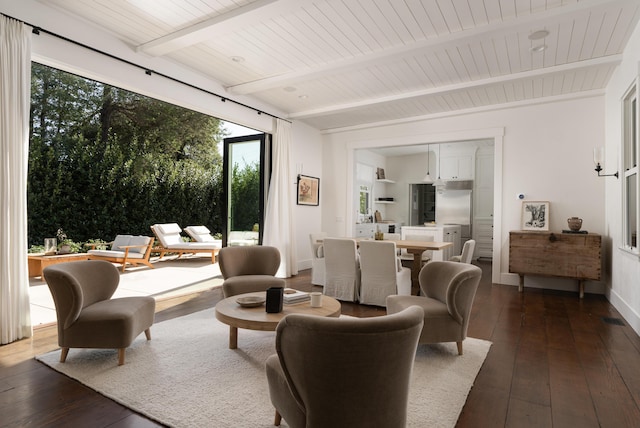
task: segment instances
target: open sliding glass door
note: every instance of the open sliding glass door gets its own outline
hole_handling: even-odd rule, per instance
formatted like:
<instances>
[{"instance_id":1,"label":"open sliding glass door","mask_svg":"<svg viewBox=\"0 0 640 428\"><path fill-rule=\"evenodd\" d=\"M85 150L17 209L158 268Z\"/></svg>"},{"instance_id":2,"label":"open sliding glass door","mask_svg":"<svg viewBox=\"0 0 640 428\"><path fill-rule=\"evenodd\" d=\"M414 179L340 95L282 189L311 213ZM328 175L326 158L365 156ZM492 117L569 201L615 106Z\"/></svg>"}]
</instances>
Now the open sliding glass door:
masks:
<instances>
[{"instance_id":1,"label":"open sliding glass door","mask_svg":"<svg viewBox=\"0 0 640 428\"><path fill-rule=\"evenodd\" d=\"M257 245L262 243L264 214L270 174L270 139L267 133L247 136L228 138L224 139L223 176L224 195L223 200L226 206L222 208L226 214L226 226L223 232L223 246Z\"/></svg>"}]
</instances>

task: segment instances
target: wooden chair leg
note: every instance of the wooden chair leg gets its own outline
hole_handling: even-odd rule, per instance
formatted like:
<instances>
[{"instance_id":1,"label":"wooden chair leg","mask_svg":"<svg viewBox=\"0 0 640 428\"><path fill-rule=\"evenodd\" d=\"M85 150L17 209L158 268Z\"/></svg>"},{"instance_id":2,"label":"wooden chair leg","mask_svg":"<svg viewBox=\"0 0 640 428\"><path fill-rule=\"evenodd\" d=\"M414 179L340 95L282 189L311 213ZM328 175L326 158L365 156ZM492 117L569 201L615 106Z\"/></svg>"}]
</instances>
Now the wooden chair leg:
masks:
<instances>
[{"instance_id":1,"label":"wooden chair leg","mask_svg":"<svg viewBox=\"0 0 640 428\"><path fill-rule=\"evenodd\" d=\"M276 426L280 426L282 418L278 411L276 409L275 414L274 425Z\"/></svg>"},{"instance_id":2,"label":"wooden chair leg","mask_svg":"<svg viewBox=\"0 0 640 428\"><path fill-rule=\"evenodd\" d=\"M68 347L65 347L61 348L60 362L63 363L64 363L68 355L69 349Z\"/></svg>"},{"instance_id":3,"label":"wooden chair leg","mask_svg":"<svg viewBox=\"0 0 640 428\"><path fill-rule=\"evenodd\" d=\"M458 354L461 355L463 355L463 348L462 341L457 341L459 342L456 342L458 350Z\"/></svg>"},{"instance_id":4,"label":"wooden chair leg","mask_svg":"<svg viewBox=\"0 0 640 428\"><path fill-rule=\"evenodd\" d=\"M147 340L151 340L150 328L147 328L144 332Z\"/></svg>"},{"instance_id":5,"label":"wooden chair leg","mask_svg":"<svg viewBox=\"0 0 640 428\"><path fill-rule=\"evenodd\" d=\"M119 348L118 351L118 358L119 360L118 365L124 365L125 359L125 349L127 348Z\"/></svg>"}]
</instances>

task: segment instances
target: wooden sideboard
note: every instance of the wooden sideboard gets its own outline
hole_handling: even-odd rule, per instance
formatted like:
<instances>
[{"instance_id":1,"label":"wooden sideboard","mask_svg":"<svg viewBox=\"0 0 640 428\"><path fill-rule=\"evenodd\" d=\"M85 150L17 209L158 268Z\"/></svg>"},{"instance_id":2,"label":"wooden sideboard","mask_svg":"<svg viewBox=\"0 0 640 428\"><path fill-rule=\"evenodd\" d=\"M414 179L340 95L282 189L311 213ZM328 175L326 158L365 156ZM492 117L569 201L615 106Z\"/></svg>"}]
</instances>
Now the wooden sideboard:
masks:
<instances>
[{"instance_id":1,"label":"wooden sideboard","mask_svg":"<svg viewBox=\"0 0 640 428\"><path fill-rule=\"evenodd\" d=\"M563 233L531 231L511 231L509 245L509 272L520 274L519 291L523 291L524 285L524 275L551 276L578 279L580 298L584 296L584 280L601 280L601 236L597 234Z\"/></svg>"}]
</instances>

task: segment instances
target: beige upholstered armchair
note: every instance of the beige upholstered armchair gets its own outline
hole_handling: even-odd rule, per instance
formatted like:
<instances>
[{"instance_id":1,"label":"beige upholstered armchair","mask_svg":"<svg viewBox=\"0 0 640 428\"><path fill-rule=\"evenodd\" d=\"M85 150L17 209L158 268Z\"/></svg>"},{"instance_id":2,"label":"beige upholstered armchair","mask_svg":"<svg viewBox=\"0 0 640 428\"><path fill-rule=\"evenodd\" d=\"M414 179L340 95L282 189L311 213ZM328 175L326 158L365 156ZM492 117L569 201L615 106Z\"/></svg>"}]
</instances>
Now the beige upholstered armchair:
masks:
<instances>
[{"instance_id":1,"label":"beige upholstered armchair","mask_svg":"<svg viewBox=\"0 0 640 428\"><path fill-rule=\"evenodd\" d=\"M147 296L128 297L111 299L118 286L120 277L117 268L109 262L100 260L88 260L54 265L44 268L43 275L51 291L56 308L58 333L58 344L62 349L60 361L65 362L70 348L111 348L118 349L119 365L125 364L125 350L141 332L145 332L146 338L150 341L150 326L154 323L155 309L155 299Z\"/></svg>"},{"instance_id":2,"label":"beige upholstered armchair","mask_svg":"<svg viewBox=\"0 0 640 428\"><path fill-rule=\"evenodd\" d=\"M360 273L359 258L355 239L339 238L327 238L323 240L325 261L325 278L324 294L343 301L358 301L360 288Z\"/></svg>"},{"instance_id":3,"label":"beige upholstered armchair","mask_svg":"<svg viewBox=\"0 0 640 428\"><path fill-rule=\"evenodd\" d=\"M360 297L359 302L363 304L386 306L386 297L390 295L411 295L411 270L402 266L397 256L396 244L392 242L365 240L360 242L360 257L361 279Z\"/></svg>"},{"instance_id":4,"label":"beige upholstered armchair","mask_svg":"<svg viewBox=\"0 0 640 428\"><path fill-rule=\"evenodd\" d=\"M277 248L269 246L234 246L222 248L218 255L219 266L224 279L223 286L222 285L224 298L244 293L264 291L271 287L285 287L284 279L274 277L280 265L280 254Z\"/></svg>"},{"instance_id":5,"label":"beige upholstered armchair","mask_svg":"<svg viewBox=\"0 0 640 428\"><path fill-rule=\"evenodd\" d=\"M423 323L423 313L420 308L414 307L393 315L360 319L350 318L329 318L295 314L286 316L278 325L276 332L276 354L267 358L266 369L271 401L276 410L275 425L279 425L282 416L291 428L360 427L404 428L406 424L410 377L414 362L417 342Z\"/></svg>"},{"instance_id":6,"label":"beige upholstered armchair","mask_svg":"<svg viewBox=\"0 0 640 428\"><path fill-rule=\"evenodd\" d=\"M420 337L420 343L456 342L459 355L463 353L462 342L466 337L470 313L475 295L481 276L481 269L475 265L446 261L432 261L423 266L419 276L419 281L423 296L387 296L387 313L394 313L399 312L410 306L417 305L423 309L424 315L424 327Z\"/></svg>"}]
</instances>

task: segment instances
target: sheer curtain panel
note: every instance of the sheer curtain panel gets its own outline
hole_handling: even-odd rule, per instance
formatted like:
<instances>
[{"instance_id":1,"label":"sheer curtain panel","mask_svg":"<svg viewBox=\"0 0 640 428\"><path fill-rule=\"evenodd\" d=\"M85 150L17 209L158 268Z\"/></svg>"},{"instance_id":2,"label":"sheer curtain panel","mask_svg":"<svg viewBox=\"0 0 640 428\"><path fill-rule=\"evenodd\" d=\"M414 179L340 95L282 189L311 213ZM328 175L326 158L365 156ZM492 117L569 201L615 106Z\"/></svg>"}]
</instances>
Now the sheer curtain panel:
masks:
<instances>
[{"instance_id":1,"label":"sheer curtain panel","mask_svg":"<svg viewBox=\"0 0 640 428\"><path fill-rule=\"evenodd\" d=\"M23 24L0 14L0 204L1 208L0 213L0 344L6 344L25 337L30 337L32 333L29 302L29 289L27 259L27 177L29 130L31 63L31 30Z\"/></svg>"},{"instance_id":2,"label":"sheer curtain panel","mask_svg":"<svg viewBox=\"0 0 640 428\"><path fill-rule=\"evenodd\" d=\"M293 209L295 193L295 181L292 172L290 155L291 151L291 124L287 121L280 119L276 119L276 124L272 152L272 174L267 203L263 241L263 245L270 245L279 249L281 256L281 265L276 276L283 277L289 277L298 273L295 241L294 240L294 230Z\"/></svg>"}]
</instances>

